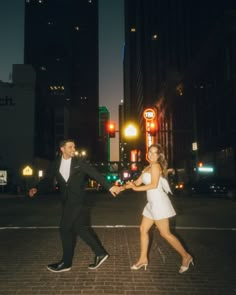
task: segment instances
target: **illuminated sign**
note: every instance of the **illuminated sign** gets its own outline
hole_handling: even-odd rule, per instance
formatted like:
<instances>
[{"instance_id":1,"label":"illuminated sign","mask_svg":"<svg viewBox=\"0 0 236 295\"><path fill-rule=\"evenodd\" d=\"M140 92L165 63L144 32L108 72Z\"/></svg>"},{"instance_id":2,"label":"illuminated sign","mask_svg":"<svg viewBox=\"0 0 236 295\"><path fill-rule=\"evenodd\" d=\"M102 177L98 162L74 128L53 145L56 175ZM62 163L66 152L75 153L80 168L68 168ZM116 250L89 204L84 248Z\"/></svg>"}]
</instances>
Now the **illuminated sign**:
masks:
<instances>
[{"instance_id":1,"label":"illuminated sign","mask_svg":"<svg viewBox=\"0 0 236 295\"><path fill-rule=\"evenodd\" d=\"M4 170L0 170L0 185L7 185L7 171Z\"/></svg>"},{"instance_id":2,"label":"illuminated sign","mask_svg":"<svg viewBox=\"0 0 236 295\"><path fill-rule=\"evenodd\" d=\"M200 172L213 173L214 172L214 168L212 167L198 167L198 171Z\"/></svg>"},{"instance_id":3,"label":"illuminated sign","mask_svg":"<svg viewBox=\"0 0 236 295\"><path fill-rule=\"evenodd\" d=\"M33 171L31 167L30 166L26 166L23 170L23 175L26 176L32 176L33 175Z\"/></svg>"},{"instance_id":4,"label":"illuminated sign","mask_svg":"<svg viewBox=\"0 0 236 295\"><path fill-rule=\"evenodd\" d=\"M153 120L155 118L155 114L156 115L154 110L150 108L149 108L145 110L143 114L144 118L146 121Z\"/></svg>"}]
</instances>

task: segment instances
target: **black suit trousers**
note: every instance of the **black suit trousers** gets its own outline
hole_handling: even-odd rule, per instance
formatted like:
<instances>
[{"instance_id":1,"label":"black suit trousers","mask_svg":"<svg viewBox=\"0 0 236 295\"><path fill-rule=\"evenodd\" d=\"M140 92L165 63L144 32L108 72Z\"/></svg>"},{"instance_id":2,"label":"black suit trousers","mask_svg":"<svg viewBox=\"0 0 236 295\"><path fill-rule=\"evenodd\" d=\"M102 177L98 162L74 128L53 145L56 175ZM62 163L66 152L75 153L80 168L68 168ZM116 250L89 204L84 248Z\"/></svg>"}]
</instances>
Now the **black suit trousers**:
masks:
<instances>
[{"instance_id":1,"label":"black suit trousers","mask_svg":"<svg viewBox=\"0 0 236 295\"><path fill-rule=\"evenodd\" d=\"M71 266L75 249L77 236L79 236L92 250L96 255L104 255L106 252L98 238L93 230L90 225L89 210L84 204L70 203L68 200L63 203L63 208L61 221L60 226L60 234L62 243L63 255L62 259L66 265Z\"/></svg>"}]
</instances>

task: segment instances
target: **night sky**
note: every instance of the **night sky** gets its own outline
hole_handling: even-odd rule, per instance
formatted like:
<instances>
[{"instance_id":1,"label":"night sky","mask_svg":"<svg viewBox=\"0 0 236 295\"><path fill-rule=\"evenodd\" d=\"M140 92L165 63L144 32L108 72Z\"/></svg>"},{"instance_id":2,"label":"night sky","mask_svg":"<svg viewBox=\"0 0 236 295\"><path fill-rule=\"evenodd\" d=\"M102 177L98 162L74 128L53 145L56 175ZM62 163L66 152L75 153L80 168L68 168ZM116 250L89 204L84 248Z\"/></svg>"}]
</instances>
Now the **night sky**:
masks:
<instances>
[{"instance_id":1,"label":"night sky","mask_svg":"<svg viewBox=\"0 0 236 295\"><path fill-rule=\"evenodd\" d=\"M12 71L12 64L23 64L24 31L24 0L0 0L0 45L1 43L0 52L0 80L6 82L10 82L9 76Z\"/></svg>"}]
</instances>

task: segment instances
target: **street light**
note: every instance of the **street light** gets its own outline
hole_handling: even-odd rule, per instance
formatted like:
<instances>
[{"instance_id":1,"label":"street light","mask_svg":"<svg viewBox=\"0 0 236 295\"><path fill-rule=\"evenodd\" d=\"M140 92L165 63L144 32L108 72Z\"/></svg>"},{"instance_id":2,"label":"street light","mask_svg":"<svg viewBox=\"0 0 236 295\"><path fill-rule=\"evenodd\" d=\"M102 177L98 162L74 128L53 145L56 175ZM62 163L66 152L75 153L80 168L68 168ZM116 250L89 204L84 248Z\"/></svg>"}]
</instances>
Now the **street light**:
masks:
<instances>
[{"instance_id":1,"label":"street light","mask_svg":"<svg viewBox=\"0 0 236 295\"><path fill-rule=\"evenodd\" d=\"M124 131L124 135L127 139L128 138L132 139L137 137L138 135L138 130L136 126L132 123L130 123L125 127Z\"/></svg>"},{"instance_id":2,"label":"street light","mask_svg":"<svg viewBox=\"0 0 236 295\"><path fill-rule=\"evenodd\" d=\"M81 150L81 156L84 157L88 154L87 153L86 150Z\"/></svg>"},{"instance_id":3,"label":"street light","mask_svg":"<svg viewBox=\"0 0 236 295\"><path fill-rule=\"evenodd\" d=\"M136 140L138 136L138 129L134 123L130 122L125 125L122 133L125 140L127 140L127 142L123 142L122 149L123 147L123 160L126 161L134 162L134 164L138 161L137 154L138 156L138 152L134 154L132 151L138 151L136 144L137 144Z\"/></svg>"}]
</instances>

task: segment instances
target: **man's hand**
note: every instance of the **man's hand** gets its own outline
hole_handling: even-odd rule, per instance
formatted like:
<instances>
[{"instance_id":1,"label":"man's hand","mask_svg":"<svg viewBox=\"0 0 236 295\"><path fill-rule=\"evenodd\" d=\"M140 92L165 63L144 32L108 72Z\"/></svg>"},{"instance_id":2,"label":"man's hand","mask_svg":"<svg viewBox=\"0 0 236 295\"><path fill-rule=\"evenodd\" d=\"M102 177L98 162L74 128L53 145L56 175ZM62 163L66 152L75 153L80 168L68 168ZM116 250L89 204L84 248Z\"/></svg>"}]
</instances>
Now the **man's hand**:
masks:
<instances>
[{"instance_id":1,"label":"man's hand","mask_svg":"<svg viewBox=\"0 0 236 295\"><path fill-rule=\"evenodd\" d=\"M29 197L34 197L37 192L37 189L35 188L31 188L29 191Z\"/></svg>"},{"instance_id":2,"label":"man's hand","mask_svg":"<svg viewBox=\"0 0 236 295\"><path fill-rule=\"evenodd\" d=\"M121 189L120 187L116 186L112 186L109 190L114 197L118 194L120 193Z\"/></svg>"}]
</instances>

